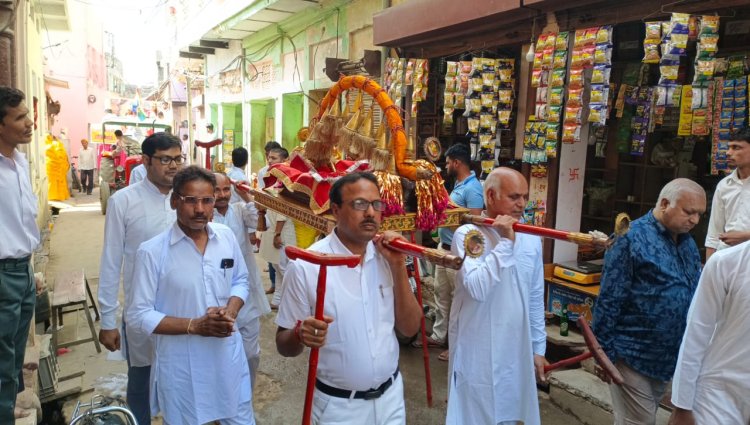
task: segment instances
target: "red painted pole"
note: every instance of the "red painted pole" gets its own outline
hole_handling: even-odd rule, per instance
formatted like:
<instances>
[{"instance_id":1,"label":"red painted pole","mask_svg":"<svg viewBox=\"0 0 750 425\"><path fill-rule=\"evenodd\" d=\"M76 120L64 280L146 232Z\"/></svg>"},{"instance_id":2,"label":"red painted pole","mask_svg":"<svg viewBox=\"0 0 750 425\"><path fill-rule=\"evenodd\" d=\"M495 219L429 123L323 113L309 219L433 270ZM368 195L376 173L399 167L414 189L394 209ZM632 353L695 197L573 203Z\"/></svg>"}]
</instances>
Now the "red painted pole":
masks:
<instances>
[{"instance_id":1,"label":"red painted pole","mask_svg":"<svg viewBox=\"0 0 750 425\"><path fill-rule=\"evenodd\" d=\"M429 352L426 331L426 322L425 315L422 313L420 326L421 328L421 335L425 375L427 401L428 407L432 407L433 403L432 396L431 378ZM420 307L424 312L424 307L422 293L422 288L419 270L418 257L412 257L413 261L414 274L417 292L417 297ZM411 238L413 244L415 241L414 232L411 232Z\"/></svg>"},{"instance_id":2,"label":"red painted pole","mask_svg":"<svg viewBox=\"0 0 750 425\"><path fill-rule=\"evenodd\" d=\"M313 397L315 385L319 353L319 348L312 348L309 357L308 376L302 422L302 425L309 425L311 422L311 414ZM327 265L320 265L320 269L318 277L316 294L317 296L316 300L315 317L318 320L323 320L324 302L326 285L327 269Z\"/></svg>"},{"instance_id":3,"label":"red painted pole","mask_svg":"<svg viewBox=\"0 0 750 425\"><path fill-rule=\"evenodd\" d=\"M292 260L299 259L320 266L316 291L316 299L315 318L318 320L323 320L324 305L326 288L327 266L346 266L350 268L356 267L361 261L361 256L349 256L324 254L299 248L292 246L286 246L285 251L288 258ZM311 348L309 359L308 376L302 422L302 425L309 425L311 422L311 414L319 354L319 348Z\"/></svg>"}]
</instances>

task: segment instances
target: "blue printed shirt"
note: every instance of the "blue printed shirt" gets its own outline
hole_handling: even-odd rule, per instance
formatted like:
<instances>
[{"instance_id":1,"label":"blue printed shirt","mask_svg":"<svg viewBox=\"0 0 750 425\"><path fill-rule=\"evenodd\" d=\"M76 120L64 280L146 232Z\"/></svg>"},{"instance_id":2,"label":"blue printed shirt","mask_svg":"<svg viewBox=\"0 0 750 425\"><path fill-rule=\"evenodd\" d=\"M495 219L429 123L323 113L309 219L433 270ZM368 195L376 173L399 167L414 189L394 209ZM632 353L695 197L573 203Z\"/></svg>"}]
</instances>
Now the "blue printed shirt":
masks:
<instances>
[{"instance_id":1,"label":"blue printed shirt","mask_svg":"<svg viewBox=\"0 0 750 425\"><path fill-rule=\"evenodd\" d=\"M673 375L682 338L686 325L686 316L700 277L701 261L696 243L689 234L680 234L676 244L667 229L658 222L651 211L632 223L629 232L618 238L606 254L599 297L596 302L593 329L597 339L612 361L621 360L638 372L651 378L668 381Z\"/></svg>"},{"instance_id":2,"label":"blue printed shirt","mask_svg":"<svg viewBox=\"0 0 750 425\"><path fill-rule=\"evenodd\" d=\"M483 191L483 187L480 181L476 178L475 174L472 170L470 175L464 179L456 182L450 196L451 200L456 204L461 207L472 209L480 209L484 208ZM441 227L438 231L441 243L451 245L454 229L450 228Z\"/></svg>"}]
</instances>

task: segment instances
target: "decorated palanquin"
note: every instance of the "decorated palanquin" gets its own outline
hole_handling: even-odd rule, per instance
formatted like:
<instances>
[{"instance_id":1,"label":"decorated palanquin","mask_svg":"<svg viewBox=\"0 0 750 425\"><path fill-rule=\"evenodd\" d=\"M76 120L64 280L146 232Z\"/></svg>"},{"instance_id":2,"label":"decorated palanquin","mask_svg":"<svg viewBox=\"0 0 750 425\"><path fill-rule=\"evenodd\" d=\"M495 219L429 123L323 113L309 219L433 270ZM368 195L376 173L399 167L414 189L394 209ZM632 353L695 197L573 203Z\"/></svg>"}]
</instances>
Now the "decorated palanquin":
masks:
<instances>
[{"instance_id":1,"label":"decorated palanquin","mask_svg":"<svg viewBox=\"0 0 750 425\"><path fill-rule=\"evenodd\" d=\"M358 171L371 171L378 179L382 199L386 205L382 230L432 230L438 227L460 225L460 216L468 211L451 202L438 170L432 162L416 158L415 142L406 138L400 110L378 83L364 76L347 76L341 78L329 91L322 101L317 115L303 145L292 153L288 162L271 166L264 180L266 191L256 193L256 200L263 205L326 233L336 225L330 213L329 191L335 180L344 175ZM376 105L382 110L380 127L375 132L373 126ZM373 100L371 108L364 105L363 94L371 96ZM350 96L357 96L351 109L346 99ZM414 197L404 192L403 187L413 188ZM410 203L404 198L416 198L416 202Z\"/></svg>"}]
</instances>

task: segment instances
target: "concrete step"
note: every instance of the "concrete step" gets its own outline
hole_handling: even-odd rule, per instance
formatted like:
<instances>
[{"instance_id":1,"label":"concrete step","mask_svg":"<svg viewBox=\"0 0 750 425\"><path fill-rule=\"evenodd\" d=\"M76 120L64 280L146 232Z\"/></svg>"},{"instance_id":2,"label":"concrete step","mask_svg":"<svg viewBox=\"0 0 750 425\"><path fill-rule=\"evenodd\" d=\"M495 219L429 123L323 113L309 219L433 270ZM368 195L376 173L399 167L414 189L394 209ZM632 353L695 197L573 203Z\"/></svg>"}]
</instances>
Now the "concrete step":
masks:
<instances>
[{"instance_id":1,"label":"concrete step","mask_svg":"<svg viewBox=\"0 0 750 425\"><path fill-rule=\"evenodd\" d=\"M550 398L553 403L577 418L583 425L601 425L613 423L612 402L608 386L597 377L583 369L571 369L552 372L550 379ZM657 414L656 425L667 425L670 413L667 409L660 408Z\"/></svg>"}]
</instances>

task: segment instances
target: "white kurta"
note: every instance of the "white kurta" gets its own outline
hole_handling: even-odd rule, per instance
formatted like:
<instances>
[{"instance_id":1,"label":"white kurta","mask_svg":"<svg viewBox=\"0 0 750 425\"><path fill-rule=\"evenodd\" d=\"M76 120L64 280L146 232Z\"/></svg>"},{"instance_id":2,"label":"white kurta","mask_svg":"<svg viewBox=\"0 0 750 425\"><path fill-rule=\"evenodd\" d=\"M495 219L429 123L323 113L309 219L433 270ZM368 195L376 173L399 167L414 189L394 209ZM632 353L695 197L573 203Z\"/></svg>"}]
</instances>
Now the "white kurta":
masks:
<instances>
[{"instance_id":1,"label":"white kurta","mask_svg":"<svg viewBox=\"0 0 750 425\"><path fill-rule=\"evenodd\" d=\"M101 312L101 329L109 330L117 328L118 295L120 283L120 277L122 271L126 310L130 304L130 288L132 280L136 252L141 243L150 239L169 228L176 221L176 214L169 204L170 194L162 194L150 180L146 179L116 192L109 200L105 222L104 242L100 263L98 296ZM128 329L127 340L122 349L126 349L131 366L142 367L150 365L153 347L149 337Z\"/></svg>"},{"instance_id":2,"label":"white kurta","mask_svg":"<svg viewBox=\"0 0 750 425\"><path fill-rule=\"evenodd\" d=\"M233 166L227 171L226 175L230 178L234 180L239 182L244 181L249 181L244 171L237 167ZM232 185L232 192L230 200L231 203L244 202L242 198L237 194L237 189Z\"/></svg>"},{"instance_id":3,"label":"white kurta","mask_svg":"<svg viewBox=\"0 0 750 425\"><path fill-rule=\"evenodd\" d=\"M456 278L456 287L451 310L449 336L450 350L449 373L449 395L446 424L495 424L506 421L523 421L525 425L538 425L540 421L533 360L533 354L544 355L546 346L543 299L544 288L541 243L538 237L516 233L515 243L500 237L494 228L465 225L456 230L453 239L452 254L464 257L464 240L468 230L479 230L485 238L485 252L478 258L467 257Z\"/></svg>"},{"instance_id":4,"label":"white kurta","mask_svg":"<svg viewBox=\"0 0 750 425\"><path fill-rule=\"evenodd\" d=\"M686 331L684 335L673 380L672 404L683 409L693 410L697 424L750 425L750 343L750 241L715 253L706 264L688 314Z\"/></svg>"},{"instance_id":5,"label":"white kurta","mask_svg":"<svg viewBox=\"0 0 750 425\"><path fill-rule=\"evenodd\" d=\"M141 245L138 251L133 284L130 288L132 302L125 313L129 326L154 337L155 355L151 370L151 408L154 415L160 411L169 425L192 425L236 417L240 403L251 403L249 371L240 336L236 329L231 336L225 338L205 337L197 335L164 335L152 334L164 317L197 318L203 316L209 307L225 306L232 295L245 299L248 295L247 272L240 249L231 230L220 224L211 223L208 227L209 241L202 256L191 239L187 237L176 223L173 227ZM229 258L233 261L232 267L221 267ZM254 423L251 416L245 423Z\"/></svg>"},{"instance_id":6,"label":"white kurta","mask_svg":"<svg viewBox=\"0 0 750 425\"><path fill-rule=\"evenodd\" d=\"M248 233L254 233L257 227L258 213L253 202L247 203L243 202L230 204L224 217L218 211L214 209L213 221L227 226L232 230L238 242L247 266L250 294L238 317L239 327L244 326L252 320L271 311L263 286L261 277L249 239Z\"/></svg>"}]
</instances>

